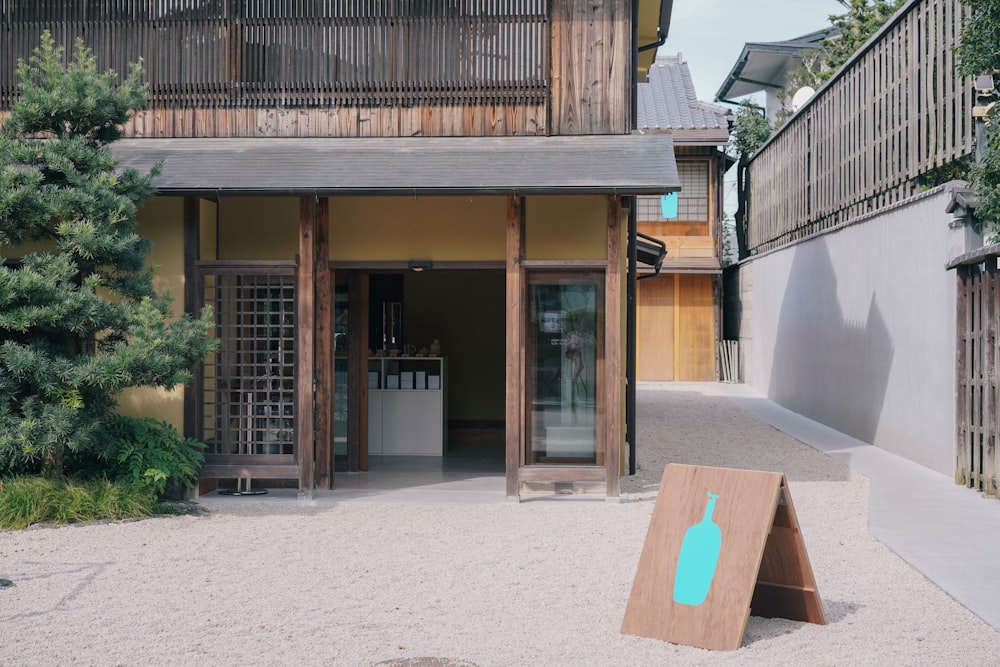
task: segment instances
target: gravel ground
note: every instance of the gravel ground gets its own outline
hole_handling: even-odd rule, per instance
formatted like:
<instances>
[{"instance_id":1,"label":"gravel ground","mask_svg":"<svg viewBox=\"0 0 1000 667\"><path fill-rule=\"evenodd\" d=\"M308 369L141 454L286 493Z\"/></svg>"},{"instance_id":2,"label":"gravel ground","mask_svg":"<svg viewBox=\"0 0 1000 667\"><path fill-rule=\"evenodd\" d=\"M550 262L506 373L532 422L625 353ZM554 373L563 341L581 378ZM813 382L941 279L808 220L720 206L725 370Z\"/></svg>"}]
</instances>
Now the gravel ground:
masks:
<instances>
[{"instance_id":1,"label":"gravel ground","mask_svg":"<svg viewBox=\"0 0 1000 667\"><path fill-rule=\"evenodd\" d=\"M187 516L0 533L0 576L16 582L0 592L0 665L377 665L669 665L941 665L994 664L1000 653L1000 635L867 534L868 480L740 410L710 385L652 385L639 390L639 471L622 482L630 503L616 504L576 498L494 505L381 505L369 503L265 505L252 502ZM825 626L751 617L741 649L717 653L619 633L663 466L672 462L785 471L829 623Z\"/></svg>"}]
</instances>

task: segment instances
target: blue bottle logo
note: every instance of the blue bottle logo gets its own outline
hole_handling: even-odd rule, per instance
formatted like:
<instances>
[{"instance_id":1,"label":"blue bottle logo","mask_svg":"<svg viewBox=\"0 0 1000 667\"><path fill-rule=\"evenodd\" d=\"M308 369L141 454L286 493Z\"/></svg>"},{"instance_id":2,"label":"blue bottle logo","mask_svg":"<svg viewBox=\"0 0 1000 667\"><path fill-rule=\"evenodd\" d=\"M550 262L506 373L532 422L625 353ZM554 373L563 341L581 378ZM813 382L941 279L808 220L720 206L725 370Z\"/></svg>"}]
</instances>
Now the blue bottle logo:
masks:
<instances>
[{"instance_id":1,"label":"blue bottle logo","mask_svg":"<svg viewBox=\"0 0 1000 667\"><path fill-rule=\"evenodd\" d=\"M718 525L711 520L718 495L708 492L708 501L703 519L687 529L682 543L675 573L673 600L678 603L697 607L705 601L713 580L721 547L721 531Z\"/></svg>"}]
</instances>

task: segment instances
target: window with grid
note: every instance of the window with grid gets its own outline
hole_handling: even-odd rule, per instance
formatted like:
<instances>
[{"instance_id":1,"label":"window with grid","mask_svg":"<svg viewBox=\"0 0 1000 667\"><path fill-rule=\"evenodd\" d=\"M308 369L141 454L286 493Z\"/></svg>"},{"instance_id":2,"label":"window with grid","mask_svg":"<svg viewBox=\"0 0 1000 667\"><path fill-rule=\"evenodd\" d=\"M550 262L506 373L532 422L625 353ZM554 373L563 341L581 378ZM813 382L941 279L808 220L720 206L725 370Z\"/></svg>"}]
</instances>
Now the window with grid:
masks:
<instances>
[{"instance_id":1,"label":"window with grid","mask_svg":"<svg viewBox=\"0 0 1000 667\"><path fill-rule=\"evenodd\" d=\"M671 236L697 235L702 236L709 234L709 198L708 175L709 162L705 161L678 161L677 167L681 190L678 194L678 213L676 218L668 220L662 216L661 197L637 197L637 220L641 223L657 223L652 226L644 224L644 231L649 230L658 235Z\"/></svg>"}]
</instances>

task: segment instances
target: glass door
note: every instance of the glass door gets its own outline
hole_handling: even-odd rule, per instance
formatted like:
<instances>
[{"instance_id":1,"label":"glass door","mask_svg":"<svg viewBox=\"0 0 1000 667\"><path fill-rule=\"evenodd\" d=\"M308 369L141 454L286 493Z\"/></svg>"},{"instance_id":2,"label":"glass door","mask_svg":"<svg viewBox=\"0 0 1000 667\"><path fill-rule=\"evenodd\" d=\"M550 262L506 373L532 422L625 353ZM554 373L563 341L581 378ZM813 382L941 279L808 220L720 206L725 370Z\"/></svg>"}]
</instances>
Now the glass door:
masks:
<instances>
[{"instance_id":1,"label":"glass door","mask_svg":"<svg viewBox=\"0 0 1000 667\"><path fill-rule=\"evenodd\" d=\"M603 406L600 400L603 362L603 274L557 274L540 272L528 275L528 311L526 338L527 413L525 455L525 464L586 464L603 465L603 443L598 434L602 432Z\"/></svg>"}]
</instances>

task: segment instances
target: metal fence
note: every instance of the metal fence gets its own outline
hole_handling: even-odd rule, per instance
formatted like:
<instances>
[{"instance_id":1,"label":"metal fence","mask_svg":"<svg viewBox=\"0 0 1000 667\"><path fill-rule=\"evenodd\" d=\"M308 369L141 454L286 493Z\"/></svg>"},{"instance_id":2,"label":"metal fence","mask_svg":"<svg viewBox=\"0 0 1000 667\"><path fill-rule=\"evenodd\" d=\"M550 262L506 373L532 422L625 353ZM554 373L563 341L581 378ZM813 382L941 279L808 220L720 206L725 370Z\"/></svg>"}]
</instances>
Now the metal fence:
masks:
<instances>
[{"instance_id":1,"label":"metal fence","mask_svg":"<svg viewBox=\"0 0 1000 667\"><path fill-rule=\"evenodd\" d=\"M760 149L750 164L751 192L749 206L748 247L759 252L774 248L913 196L938 170L945 171L958 160L971 155L974 149L973 119L974 93L971 79L958 75L956 50L967 9L960 0L911 0Z\"/></svg>"}]
</instances>

